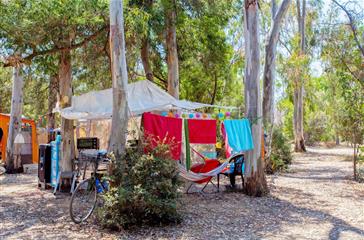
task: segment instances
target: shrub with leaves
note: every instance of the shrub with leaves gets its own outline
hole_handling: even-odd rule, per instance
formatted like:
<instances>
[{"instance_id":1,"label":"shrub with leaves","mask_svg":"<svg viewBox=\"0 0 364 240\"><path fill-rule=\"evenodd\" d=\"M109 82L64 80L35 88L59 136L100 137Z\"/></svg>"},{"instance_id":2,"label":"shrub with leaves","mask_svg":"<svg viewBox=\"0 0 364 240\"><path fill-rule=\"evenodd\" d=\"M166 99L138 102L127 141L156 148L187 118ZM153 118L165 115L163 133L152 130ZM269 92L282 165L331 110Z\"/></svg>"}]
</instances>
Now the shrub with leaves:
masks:
<instances>
[{"instance_id":1,"label":"shrub with leaves","mask_svg":"<svg viewBox=\"0 0 364 240\"><path fill-rule=\"evenodd\" d=\"M327 142L334 139L334 133L329 123L329 118L324 114L326 113L318 112L314 112L316 113L311 113L312 116L307 121L307 123L304 128L305 130L305 141L306 145L311 146L315 145L316 143L323 142Z\"/></svg>"},{"instance_id":2,"label":"shrub with leaves","mask_svg":"<svg viewBox=\"0 0 364 240\"><path fill-rule=\"evenodd\" d=\"M357 164L357 180L360 182L364 182L364 146L360 146L358 147Z\"/></svg>"},{"instance_id":3,"label":"shrub with leaves","mask_svg":"<svg viewBox=\"0 0 364 240\"><path fill-rule=\"evenodd\" d=\"M111 189L103 196L104 200L104 204L98 211L98 218L101 224L105 227L115 229L127 228L136 225L146 224L153 225L179 222L181 218L177 210L177 206L180 195L177 190L180 184L179 180L177 179L178 173L176 162L171 159L170 146L162 142L145 155L143 146L138 150L127 150L127 153L123 156L128 164L124 173L122 170L121 161L117 161L111 177L112 185Z\"/></svg>"},{"instance_id":4,"label":"shrub with leaves","mask_svg":"<svg viewBox=\"0 0 364 240\"><path fill-rule=\"evenodd\" d=\"M272 173L286 169L291 162L292 160L291 148L288 140L284 135L281 128L274 128L273 132L272 137L271 153L270 160L268 159L266 162L266 172L268 173Z\"/></svg>"}]
</instances>

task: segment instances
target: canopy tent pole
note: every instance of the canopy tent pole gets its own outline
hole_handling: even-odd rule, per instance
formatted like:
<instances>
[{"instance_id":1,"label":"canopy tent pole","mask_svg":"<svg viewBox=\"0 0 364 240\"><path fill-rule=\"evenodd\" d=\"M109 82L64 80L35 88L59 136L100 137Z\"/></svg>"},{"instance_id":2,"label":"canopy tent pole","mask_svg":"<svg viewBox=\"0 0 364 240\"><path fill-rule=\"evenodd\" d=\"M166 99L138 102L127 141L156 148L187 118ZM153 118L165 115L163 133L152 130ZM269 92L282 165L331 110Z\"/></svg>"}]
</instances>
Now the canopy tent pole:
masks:
<instances>
[{"instance_id":1,"label":"canopy tent pole","mask_svg":"<svg viewBox=\"0 0 364 240\"><path fill-rule=\"evenodd\" d=\"M86 137L90 137L91 127L91 120L87 120L86 135Z\"/></svg>"},{"instance_id":2,"label":"canopy tent pole","mask_svg":"<svg viewBox=\"0 0 364 240\"><path fill-rule=\"evenodd\" d=\"M188 123L188 119L184 119L183 121L184 121L185 140L185 144L186 158L186 169L189 170L191 165L190 147L189 136Z\"/></svg>"}]
</instances>

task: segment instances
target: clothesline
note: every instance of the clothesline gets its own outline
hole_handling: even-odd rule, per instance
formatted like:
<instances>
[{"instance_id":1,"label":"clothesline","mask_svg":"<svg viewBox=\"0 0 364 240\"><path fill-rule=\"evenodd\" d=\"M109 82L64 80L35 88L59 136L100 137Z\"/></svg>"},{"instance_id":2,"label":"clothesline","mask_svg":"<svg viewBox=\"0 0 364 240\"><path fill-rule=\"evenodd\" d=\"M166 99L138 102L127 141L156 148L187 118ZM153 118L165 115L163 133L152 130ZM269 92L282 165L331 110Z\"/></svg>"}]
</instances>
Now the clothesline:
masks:
<instances>
[{"instance_id":1,"label":"clothesline","mask_svg":"<svg viewBox=\"0 0 364 240\"><path fill-rule=\"evenodd\" d=\"M216 144L217 140L217 136L216 132L217 126L217 119L204 119L204 121L197 119L185 119L162 116L150 113L143 114L144 130L144 134L152 136L155 139L153 148L162 139L172 143L174 147L172 151L173 159L178 160L180 159L182 151L182 141L184 140L186 161L186 169L189 169L191 163L190 152L190 144ZM227 156L233 153L251 150L254 148L251 133L250 124L248 119L239 119L231 120L224 120L222 127L222 130L225 141ZM182 137L182 131L184 128L184 139Z\"/></svg>"}]
</instances>

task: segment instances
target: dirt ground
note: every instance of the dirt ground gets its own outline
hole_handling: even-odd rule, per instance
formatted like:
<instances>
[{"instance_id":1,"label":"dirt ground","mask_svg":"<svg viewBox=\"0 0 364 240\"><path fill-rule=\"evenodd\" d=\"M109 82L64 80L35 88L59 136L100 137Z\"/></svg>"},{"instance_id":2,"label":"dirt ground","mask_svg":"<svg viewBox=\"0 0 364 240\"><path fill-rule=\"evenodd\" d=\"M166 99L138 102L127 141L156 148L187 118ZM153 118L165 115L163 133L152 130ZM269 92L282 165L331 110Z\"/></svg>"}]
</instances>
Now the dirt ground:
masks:
<instances>
[{"instance_id":1,"label":"dirt ground","mask_svg":"<svg viewBox=\"0 0 364 240\"><path fill-rule=\"evenodd\" d=\"M345 147L337 147L332 149L318 148L309 148L307 154L295 154L293 163L288 172L268 177L270 188L270 196L259 198L252 198L239 193L230 193L224 192L203 195L195 194L183 195L181 210L185 216L182 223L177 225L158 227L143 227L121 232L112 232L100 228L91 221L80 225L73 224L68 215L68 208L69 196L64 194L54 196L50 191L38 190L36 174L0 175L0 239L351 239L364 239L364 185L352 181L352 164L349 157L353 150Z\"/></svg>"}]
</instances>

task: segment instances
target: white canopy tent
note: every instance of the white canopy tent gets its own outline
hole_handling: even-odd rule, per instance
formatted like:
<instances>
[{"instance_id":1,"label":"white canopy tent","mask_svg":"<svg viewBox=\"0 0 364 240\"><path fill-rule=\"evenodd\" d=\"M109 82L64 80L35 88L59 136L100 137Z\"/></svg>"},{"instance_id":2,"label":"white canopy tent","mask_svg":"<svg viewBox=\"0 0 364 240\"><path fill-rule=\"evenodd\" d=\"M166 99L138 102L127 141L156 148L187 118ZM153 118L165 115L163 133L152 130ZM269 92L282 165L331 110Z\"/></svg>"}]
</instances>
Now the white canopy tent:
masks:
<instances>
[{"instance_id":1,"label":"white canopy tent","mask_svg":"<svg viewBox=\"0 0 364 240\"><path fill-rule=\"evenodd\" d=\"M192 110L205 107L216 107L232 109L235 107L223 107L184 100L178 100L173 97L153 83L147 80L143 80L128 85L127 94L128 92L128 106L133 115L139 115L145 112L152 111L166 111L171 109ZM94 119L109 119L112 115L112 107L113 103L112 98L112 89L105 89L107 90L94 91L78 96L74 96L72 99L72 106L60 110L62 117L76 120L85 119L89 120Z\"/></svg>"}]
</instances>

